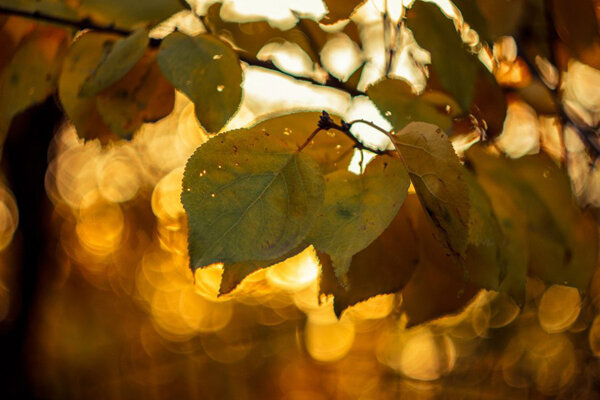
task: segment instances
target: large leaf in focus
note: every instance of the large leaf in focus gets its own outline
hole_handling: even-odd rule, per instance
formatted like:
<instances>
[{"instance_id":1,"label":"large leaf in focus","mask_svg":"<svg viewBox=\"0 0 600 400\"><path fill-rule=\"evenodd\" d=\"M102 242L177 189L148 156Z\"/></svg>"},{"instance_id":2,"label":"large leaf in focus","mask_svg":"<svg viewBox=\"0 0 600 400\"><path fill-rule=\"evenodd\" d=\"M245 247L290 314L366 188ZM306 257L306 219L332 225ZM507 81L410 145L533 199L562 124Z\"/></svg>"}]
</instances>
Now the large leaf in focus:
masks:
<instances>
[{"instance_id":1,"label":"large leaf in focus","mask_svg":"<svg viewBox=\"0 0 600 400\"><path fill-rule=\"evenodd\" d=\"M469 215L469 194L468 187L463 178L464 169L460 163L448 138L441 129L434 125L418 122L412 122L391 138L396 148L401 154L409 171L409 175L421 202L435 228L435 232L440 240L444 242L453 253L463 256L467 247Z\"/></svg>"},{"instance_id":2,"label":"large leaf in focus","mask_svg":"<svg viewBox=\"0 0 600 400\"><path fill-rule=\"evenodd\" d=\"M143 29L139 29L127 37L117 40L107 54L100 62L96 69L86 80L81 89L80 95L85 97L94 95L107 88L127 74L145 54L149 41L147 31Z\"/></svg>"},{"instance_id":3,"label":"large leaf in focus","mask_svg":"<svg viewBox=\"0 0 600 400\"><path fill-rule=\"evenodd\" d=\"M12 118L32 105L40 102L54 92L61 66L68 44L66 31L52 27L39 27L23 39L0 74L0 143L2 143L9 129Z\"/></svg>"},{"instance_id":4,"label":"large leaf in focus","mask_svg":"<svg viewBox=\"0 0 600 400\"><path fill-rule=\"evenodd\" d=\"M555 25L556 32L561 39L574 53L581 61L597 69L600 69L600 57L598 53L600 49L600 32L595 8L596 4L594 0L573 0L569 1L559 0L552 0L551 4Z\"/></svg>"},{"instance_id":5,"label":"large leaf in focus","mask_svg":"<svg viewBox=\"0 0 600 400\"><path fill-rule=\"evenodd\" d=\"M323 178L316 163L308 156L287 145L265 131L244 129L224 133L210 140L199 148L188 161L184 174L182 200L189 222L189 248L191 269L222 261L225 265L249 261L272 260L285 254L301 244L311 228L322 205L324 191Z\"/></svg>"},{"instance_id":6,"label":"large leaf in focus","mask_svg":"<svg viewBox=\"0 0 600 400\"><path fill-rule=\"evenodd\" d=\"M58 93L60 101L66 114L72 121L79 136L87 140L104 137L110 134L110 128L105 124L96 108L96 99L92 97L84 98L79 95L81 87L91 73L99 63L108 48L119 38L115 35L89 32L77 38L70 48L64 63L59 81Z\"/></svg>"},{"instance_id":7,"label":"large leaf in focus","mask_svg":"<svg viewBox=\"0 0 600 400\"><path fill-rule=\"evenodd\" d=\"M325 197L323 206L309 239L317 251L325 252L331 257L336 276L342 281L345 281L352 256L365 248L383 232L394 218L405 199L410 182L406 169L400 159L389 157L378 157L367 166L363 174L357 175L346 170L339 170L325 176Z\"/></svg>"},{"instance_id":8,"label":"large leaf in focus","mask_svg":"<svg viewBox=\"0 0 600 400\"><path fill-rule=\"evenodd\" d=\"M349 18L357 7L362 4L366 0L325 0L328 12L321 22L327 24L332 24L340 20Z\"/></svg>"},{"instance_id":9,"label":"large leaf in focus","mask_svg":"<svg viewBox=\"0 0 600 400\"><path fill-rule=\"evenodd\" d=\"M442 93L430 91L418 96L413 93L409 84L403 80L395 79L383 79L367 89L367 94L380 110L392 123L396 131L401 129L409 123L415 121L420 121L435 124L447 132L452 126L452 117L458 114L460 111L454 100ZM450 108L450 112L446 111L446 105Z\"/></svg>"},{"instance_id":10,"label":"large leaf in focus","mask_svg":"<svg viewBox=\"0 0 600 400\"><path fill-rule=\"evenodd\" d=\"M451 20L447 18L435 4L417 1L408 12L407 26L411 29L419 45L430 52L432 67L438 77L443 88L454 97L463 110L469 109L473 99L477 68L477 60L465 47Z\"/></svg>"},{"instance_id":11,"label":"large leaf in focus","mask_svg":"<svg viewBox=\"0 0 600 400\"><path fill-rule=\"evenodd\" d=\"M186 94L194 103L197 118L208 132L218 132L227 122L236 111L241 100L241 69L236 54L228 45L212 36L208 35L199 35L195 37L191 37L179 32L174 32L163 40L157 58L158 64L167 79L179 90Z\"/></svg>"},{"instance_id":12,"label":"large leaf in focus","mask_svg":"<svg viewBox=\"0 0 600 400\"><path fill-rule=\"evenodd\" d=\"M140 127L143 122L153 122L166 116L173 110L175 98L175 90L162 74L155 60L155 52L148 52L123 78L107 89L98 94L96 102L97 108L102 118L112 131L123 138L130 139L133 133Z\"/></svg>"},{"instance_id":13,"label":"large leaf in focus","mask_svg":"<svg viewBox=\"0 0 600 400\"><path fill-rule=\"evenodd\" d=\"M79 12L81 16L90 18L99 24L114 25L125 28L134 28L140 26L147 26L154 25L168 18L174 14L188 7L184 1L176 0L145 0L141 2L137 0L79 0Z\"/></svg>"},{"instance_id":14,"label":"large leaf in focus","mask_svg":"<svg viewBox=\"0 0 600 400\"><path fill-rule=\"evenodd\" d=\"M347 276L347 285L343 286L336 277L330 257L324 253L318 253L321 264L320 294L334 295L334 310L338 316L348 307L378 295L395 293L402 289L409 280L414 272L419 260L417 239L412 218L416 209L420 208L416 196L409 194L401 208L392 222L382 234L368 246L353 257Z\"/></svg>"},{"instance_id":15,"label":"large leaf in focus","mask_svg":"<svg viewBox=\"0 0 600 400\"><path fill-rule=\"evenodd\" d=\"M324 174L341 169L346 170L353 153L353 147L354 143L342 133L332 131L319 133L301 152L308 155L318 163L321 169ZM254 125L254 129L262 131L266 131L273 135L277 135L280 140L287 142L292 146L298 148L304 144L311 134L317 127L321 114L316 112L299 112L278 116L270 116ZM339 117L329 114L338 126L341 122Z\"/></svg>"},{"instance_id":16,"label":"large leaf in focus","mask_svg":"<svg viewBox=\"0 0 600 400\"><path fill-rule=\"evenodd\" d=\"M510 209L512 214L506 217L523 232L529 251L529 269L531 273L550 283L571 285L582 290L586 290L597 263L598 239L597 227L592 218L577 207L572 196L567 175L547 155L526 156L516 160L510 160L493 156L478 148L473 148L466 154L477 174L479 181L488 193L495 208ZM511 205L498 206L499 202L506 202ZM504 216L498 213L502 225ZM499 199L495 197L500 194L504 195Z\"/></svg>"}]
</instances>

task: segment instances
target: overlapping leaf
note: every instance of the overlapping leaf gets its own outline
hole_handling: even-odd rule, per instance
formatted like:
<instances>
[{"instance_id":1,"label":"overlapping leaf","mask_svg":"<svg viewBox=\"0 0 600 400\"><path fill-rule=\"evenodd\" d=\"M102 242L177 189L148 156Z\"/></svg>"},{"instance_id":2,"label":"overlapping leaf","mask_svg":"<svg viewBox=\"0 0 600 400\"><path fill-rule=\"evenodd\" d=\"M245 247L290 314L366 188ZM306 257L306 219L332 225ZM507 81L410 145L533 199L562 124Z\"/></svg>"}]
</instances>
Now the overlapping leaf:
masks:
<instances>
[{"instance_id":1,"label":"overlapping leaf","mask_svg":"<svg viewBox=\"0 0 600 400\"><path fill-rule=\"evenodd\" d=\"M340 20L349 18L353 14L354 10L362 4L365 0L325 0L328 12L324 18L321 22L328 24L333 24Z\"/></svg>"},{"instance_id":2,"label":"overlapping leaf","mask_svg":"<svg viewBox=\"0 0 600 400\"><path fill-rule=\"evenodd\" d=\"M114 65L113 50L115 45L121 43L116 36L91 32L83 35L73 44L65 61L59 82L59 97L67 115L73 122L80 137L88 140L98 138L104 142L115 135L128 139L143 123L157 120L169 114L174 107L174 89L163 76L156 63L156 50L144 50L144 55L132 65L132 60L124 61L132 68L127 71L120 67ZM117 72L106 69L117 68ZM117 49L117 55L123 50ZM96 82L99 73L101 77Z\"/></svg>"},{"instance_id":3,"label":"overlapping leaf","mask_svg":"<svg viewBox=\"0 0 600 400\"><path fill-rule=\"evenodd\" d=\"M167 79L179 90L186 94L195 104L197 118L206 130L210 132L218 132L227 122L236 111L241 100L242 91L241 86L241 69L235 52L225 43L209 35L199 35L195 37L191 37L179 32L174 32L163 40L157 58L158 64Z\"/></svg>"},{"instance_id":4,"label":"overlapping leaf","mask_svg":"<svg viewBox=\"0 0 600 400\"><path fill-rule=\"evenodd\" d=\"M13 53L12 57L0 72L0 143L2 143L9 129L12 118L29 107L44 100L54 92L63 59L65 55L68 43L68 36L65 30L51 27L37 27L23 39Z\"/></svg>"},{"instance_id":5,"label":"overlapping leaf","mask_svg":"<svg viewBox=\"0 0 600 400\"><path fill-rule=\"evenodd\" d=\"M95 71L86 80L82 86L79 94L84 97L92 96L97 94L119 80L129 72L144 55L146 52L149 41L147 31L143 29L138 29L128 37L117 40L98 65Z\"/></svg>"},{"instance_id":6,"label":"overlapping leaf","mask_svg":"<svg viewBox=\"0 0 600 400\"><path fill-rule=\"evenodd\" d=\"M162 74L155 61L155 51L147 53L126 75L114 84L97 95L96 102L97 109L105 123L110 127L113 132L123 138L129 139L142 123L156 121L166 116L173 110L175 98L174 89Z\"/></svg>"},{"instance_id":7,"label":"overlapping leaf","mask_svg":"<svg viewBox=\"0 0 600 400\"><path fill-rule=\"evenodd\" d=\"M378 157L368 165L364 174L357 175L345 170L336 171L325 176L325 197L323 207L312 232L309 236L309 241L319 251L327 253L331 257L335 274L341 281L345 281L352 256L365 248L383 232L394 218L403 202L410 182L405 167L400 159L389 157Z\"/></svg>"},{"instance_id":8,"label":"overlapping leaf","mask_svg":"<svg viewBox=\"0 0 600 400\"><path fill-rule=\"evenodd\" d=\"M528 267L531 273L550 283L565 284L585 290L596 266L598 249L597 238L597 228L592 218L578 209L572 197L567 176L548 156L542 154L511 160L495 157L477 148L473 148L466 155L474 167L480 183L489 195L501 225L512 227L518 235L511 240L524 240L529 253ZM514 264L509 263L510 268L514 268Z\"/></svg>"},{"instance_id":9,"label":"overlapping leaf","mask_svg":"<svg viewBox=\"0 0 600 400\"><path fill-rule=\"evenodd\" d=\"M399 130L405 127L408 123L416 121L427 122L438 126L447 132L452 126L452 117L460 113L460 109L453 99L440 92L429 91L419 96L414 95L410 86L406 81L395 79L383 79L367 89L367 94L380 110L392 123L395 130Z\"/></svg>"},{"instance_id":10,"label":"overlapping leaf","mask_svg":"<svg viewBox=\"0 0 600 400\"><path fill-rule=\"evenodd\" d=\"M402 289L411 278L419 262L419 251L413 218L414 211L419 205L416 196L410 194L391 223L381 235L364 249L354 256L347 274L347 285L343 286L336 276L330 257L324 253L319 254L321 265L320 294L334 295L334 309L338 317L348 307L378 295L395 293Z\"/></svg>"},{"instance_id":11,"label":"overlapping leaf","mask_svg":"<svg viewBox=\"0 0 600 400\"><path fill-rule=\"evenodd\" d=\"M435 4L417 1L409 11L407 25L413 33L417 42L431 53L431 59L432 67L444 89L454 97L463 110L469 110L473 99L477 68L477 59L467 51L451 20L447 18Z\"/></svg>"},{"instance_id":12,"label":"overlapping leaf","mask_svg":"<svg viewBox=\"0 0 600 400\"><path fill-rule=\"evenodd\" d=\"M316 163L308 156L287 145L265 131L253 129L227 132L216 137L200 147L188 161L183 180L182 202L189 218L189 246L190 264L193 269L217 262L224 262L226 270L228 265L242 262L275 260L300 245L308 233L322 205L324 189L322 176Z\"/></svg>"},{"instance_id":13,"label":"overlapping leaf","mask_svg":"<svg viewBox=\"0 0 600 400\"><path fill-rule=\"evenodd\" d=\"M418 122L412 122L392 137L396 149L400 152L409 172L410 177L421 202L434 226L438 238L445 243L452 252L460 256L464 256L467 246L468 238L469 209L469 196L468 187L463 178L463 168L458 159L450 142L441 129L434 125Z\"/></svg>"}]
</instances>

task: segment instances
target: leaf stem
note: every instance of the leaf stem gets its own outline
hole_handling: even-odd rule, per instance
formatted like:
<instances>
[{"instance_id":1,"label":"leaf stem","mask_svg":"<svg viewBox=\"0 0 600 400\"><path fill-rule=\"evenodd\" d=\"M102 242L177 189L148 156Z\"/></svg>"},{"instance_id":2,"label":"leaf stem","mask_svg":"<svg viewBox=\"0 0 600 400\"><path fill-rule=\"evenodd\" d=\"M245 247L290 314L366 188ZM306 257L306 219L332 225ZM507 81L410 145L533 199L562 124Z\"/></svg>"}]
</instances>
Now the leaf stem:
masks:
<instances>
[{"instance_id":1,"label":"leaf stem","mask_svg":"<svg viewBox=\"0 0 600 400\"><path fill-rule=\"evenodd\" d=\"M343 133L355 143L354 147L359 149L368 151L378 155L387 155L395 157L395 151L384 150L368 146L363 143L351 133L350 129L353 124L359 122L367 123L389 136L389 133L383 129L368 121L358 120L348 123L342 120L340 125L336 124L326 111L322 111L318 124L318 129L314 131L305 143L301 146L299 150L302 150L314 137L319 131L333 129Z\"/></svg>"}]
</instances>

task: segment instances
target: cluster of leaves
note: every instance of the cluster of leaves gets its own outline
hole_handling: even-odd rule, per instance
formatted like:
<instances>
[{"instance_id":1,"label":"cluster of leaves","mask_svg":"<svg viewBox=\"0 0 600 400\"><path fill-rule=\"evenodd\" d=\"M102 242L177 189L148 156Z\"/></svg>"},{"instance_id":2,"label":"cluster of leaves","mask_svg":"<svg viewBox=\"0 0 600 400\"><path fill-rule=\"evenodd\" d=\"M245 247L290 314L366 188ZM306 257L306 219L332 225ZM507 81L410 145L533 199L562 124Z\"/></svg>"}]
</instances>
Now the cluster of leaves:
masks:
<instances>
[{"instance_id":1,"label":"cluster of leaves","mask_svg":"<svg viewBox=\"0 0 600 400\"><path fill-rule=\"evenodd\" d=\"M505 91L461 39L454 24L434 4L417 1L402 20L431 55L432 65L427 91L417 96L407 82L388 76L362 92L356 89L362 66L344 83L331 74L325 84L358 95L366 95L391 122L395 133L387 133L394 150L370 149L351 135L350 125L337 118L307 112L271 117L249 128L220 133L197 150L188 161L183 180L182 202L189 218L189 253L192 270L214 263L224 263L221 293L230 293L248 274L290 258L311 245L316 249L322 268L320 292L334 297L335 313L378 294L402 292L402 308L412 325L461 308L481 288L502 291L522 304L526 274L585 290L597 261L597 227L591 216L576 207L565 172L543 153L513 161L497 156L483 146L471 148L462 164L447 137L476 116L491 136L501 131L506 113ZM332 35L323 26L349 17L361 1L325 1L330 13L320 22L300 18L296 26L287 30L276 29L264 21L237 23L221 19L220 4L213 5L201 19L208 32L192 37L176 30L161 40L150 39L148 30L188 5L180 0L151 0L141 7L132 0L0 0L0 11L53 23L49 25L15 17L0 17L0 40L7 45L0 48L0 135L5 135L14 116L55 92L67 116L83 139L130 138L142 124L163 118L173 110L175 89L194 102L198 121L209 133L218 133L237 110L242 97L242 62L277 69L273 62L257 60L258 51L268 42L283 41L297 44L318 65L320 51ZM485 42L507 33L523 38L524 56L552 58L549 42L594 66L598 41L595 19L573 7L566 9L562 1L523 0L501 10L493 0L454 1ZM354 150L378 154L359 175L347 170ZM351 20L335 35L345 35L360 47L360 34ZM549 37L546 15L553 14L558 39ZM533 95L532 105L556 113L556 104L540 103ZM533 15L535 24L523 24L524 15ZM528 100L526 88L520 87L522 97ZM328 136L317 132L336 128ZM591 0L579 1L589 8ZM580 26L579 16L588 22Z\"/></svg>"}]
</instances>

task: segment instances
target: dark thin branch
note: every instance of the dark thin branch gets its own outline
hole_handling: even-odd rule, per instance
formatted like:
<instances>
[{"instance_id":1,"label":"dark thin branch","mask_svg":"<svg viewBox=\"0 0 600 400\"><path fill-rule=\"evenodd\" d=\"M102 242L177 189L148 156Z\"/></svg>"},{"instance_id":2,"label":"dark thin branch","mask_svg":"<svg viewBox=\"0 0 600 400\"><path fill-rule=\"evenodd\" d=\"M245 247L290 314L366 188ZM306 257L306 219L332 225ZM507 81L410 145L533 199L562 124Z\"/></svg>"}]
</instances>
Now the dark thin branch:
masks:
<instances>
[{"instance_id":1,"label":"dark thin branch","mask_svg":"<svg viewBox=\"0 0 600 400\"><path fill-rule=\"evenodd\" d=\"M343 133L355 143L354 147L361 150L365 150L378 155L387 155L395 157L395 151L384 150L368 146L363 143L350 132L350 129L353 123L360 122L363 120L355 121L348 123L342 120L340 125L336 124L326 111L323 111L318 123L318 128L301 147L300 150L306 146L319 131L333 129ZM370 124L377 129L385 132L383 129L371 123Z\"/></svg>"},{"instance_id":2,"label":"dark thin branch","mask_svg":"<svg viewBox=\"0 0 600 400\"><path fill-rule=\"evenodd\" d=\"M72 20L60 17L53 16L41 13L37 11L32 11L32 12L0 6L0 14L4 14L17 16L60 25L74 28L81 30L89 29L101 32L112 33L122 36L126 36L132 33L131 31L118 28L113 25L108 25L104 26L96 24L88 18L85 18L81 20Z\"/></svg>"},{"instance_id":3,"label":"dark thin branch","mask_svg":"<svg viewBox=\"0 0 600 400\"><path fill-rule=\"evenodd\" d=\"M298 148L298 152L301 152L311 141L322 129L319 126L316 130L311 133L311 134L303 144Z\"/></svg>"}]
</instances>

